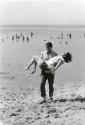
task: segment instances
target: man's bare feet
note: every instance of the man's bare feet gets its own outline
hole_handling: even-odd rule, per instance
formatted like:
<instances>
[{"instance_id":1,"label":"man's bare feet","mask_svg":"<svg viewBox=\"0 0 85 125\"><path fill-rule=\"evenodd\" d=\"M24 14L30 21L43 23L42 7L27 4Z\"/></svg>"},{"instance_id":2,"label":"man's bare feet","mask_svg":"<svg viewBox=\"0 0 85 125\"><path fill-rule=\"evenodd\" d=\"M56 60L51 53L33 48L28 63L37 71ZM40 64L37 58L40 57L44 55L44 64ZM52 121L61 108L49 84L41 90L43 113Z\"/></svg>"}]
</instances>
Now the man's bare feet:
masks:
<instances>
[{"instance_id":1,"label":"man's bare feet","mask_svg":"<svg viewBox=\"0 0 85 125\"><path fill-rule=\"evenodd\" d=\"M46 97L44 97L39 103L41 104L46 103Z\"/></svg>"},{"instance_id":2,"label":"man's bare feet","mask_svg":"<svg viewBox=\"0 0 85 125\"><path fill-rule=\"evenodd\" d=\"M50 103L53 102L53 97L49 97L48 103L49 101Z\"/></svg>"}]
</instances>

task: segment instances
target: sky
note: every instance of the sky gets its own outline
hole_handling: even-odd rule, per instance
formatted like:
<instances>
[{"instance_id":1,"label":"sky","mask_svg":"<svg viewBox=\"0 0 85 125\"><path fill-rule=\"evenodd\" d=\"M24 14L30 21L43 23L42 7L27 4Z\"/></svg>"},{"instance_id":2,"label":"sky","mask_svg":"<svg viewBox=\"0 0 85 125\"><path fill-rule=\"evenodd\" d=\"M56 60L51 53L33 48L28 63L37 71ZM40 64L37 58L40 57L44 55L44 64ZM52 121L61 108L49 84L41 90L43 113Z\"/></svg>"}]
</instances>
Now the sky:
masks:
<instances>
[{"instance_id":1,"label":"sky","mask_svg":"<svg viewBox=\"0 0 85 125\"><path fill-rule=\"evenodd\" d=\"M20 0L10 0L12 1L4 0L2 1L0 0L0 25L85 25L85 0L48 0L28 0L24 1Z\"/></svg>"}]
</instances>

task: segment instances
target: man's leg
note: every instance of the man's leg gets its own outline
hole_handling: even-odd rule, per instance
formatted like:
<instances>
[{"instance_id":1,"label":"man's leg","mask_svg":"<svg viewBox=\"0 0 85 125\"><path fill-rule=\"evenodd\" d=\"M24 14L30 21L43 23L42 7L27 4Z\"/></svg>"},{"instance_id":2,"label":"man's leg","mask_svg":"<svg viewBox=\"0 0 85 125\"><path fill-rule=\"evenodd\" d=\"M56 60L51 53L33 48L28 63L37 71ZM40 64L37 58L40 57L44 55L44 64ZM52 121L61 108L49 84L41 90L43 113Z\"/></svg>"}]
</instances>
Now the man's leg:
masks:
<instances>
[{"instance_id":1,"label":"man's leg","mask_svg":"<svg viewBox=\"0 0 85 125\"><path fill-rule=\"evenodd\" d=\"M41 75L41 87L40 85L41 96L43 99L41 102L41 103L46 102L46 93L45 86L47 78L45 75Z\"/></svg>"},{"instance_id":2,"label":"man's leg","mask_svg":"<svg viewBox=\"0 0 85 125\"><path fill-rule=\"evenodd\" d=\"M49 89L49 95L50 99L53 99L53 94L54 90L53 86L54 80L54 74L50 73L49 72L48 77Z\"/></svg>"},{"instance_id":3,"label":"man's leg","mask_svg":"<svg viewBox=\"0 0 85 125\"><path fill-rule=\"evenodd\" d=\"M40 88L41 92L41 97L46 97L46 93L45 88L46 81L47 79L45 75L41 75L41 84Z\"/></svg>"}]
</instances>

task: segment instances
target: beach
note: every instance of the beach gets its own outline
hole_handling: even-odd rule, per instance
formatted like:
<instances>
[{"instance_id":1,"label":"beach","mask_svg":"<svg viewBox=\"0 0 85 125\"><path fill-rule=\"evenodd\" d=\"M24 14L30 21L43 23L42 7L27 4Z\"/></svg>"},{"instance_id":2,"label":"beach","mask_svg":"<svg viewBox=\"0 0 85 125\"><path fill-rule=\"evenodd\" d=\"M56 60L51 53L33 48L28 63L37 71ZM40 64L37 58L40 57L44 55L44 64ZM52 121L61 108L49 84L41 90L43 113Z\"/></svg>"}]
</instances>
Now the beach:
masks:
<instances>
[{"instance_id":1,"label":"beach","mask_svg":"<svg viewBox=\"0 0 85 125\"><path fill-rule=\"evenodd\" d=\"M84 88L85 90L85 85L77 84L66 85L68 86L61 84L62 85L57 84L57 86L55 86L54 98L54 102L48 103L50 102L48 102L44 104L40 104L38 103L40 99L39 92L36 88L28 88L20 87L8 89L4 87L5 88L0 89L0 124L3 125L36 125L34 124L41 125L57 125L55 124L62 125L84 125L85 121L85 93ZM48 94L48 88L46 85L47 92Z\"/></svg>"},{"instance_id":2,"label":"beach","mask_svg":"<svg viewBox=\"0 0 85 125\"><path fill-rule=\"evenodd\" d=\"M27 27L5 27L0 30L0 125L55 125L84 125L85 121L85 76L84 78L85 72L85 54L84 56L85 50L85 35L84 37L85 28L73 27L40 27L36 26L34 27L29 26ZM32 75L30 74L33 69L33 66L29 71L25 71L24 68L28 63L33 56L36 55L40 56L41 53L44 49L44 44L48 41L49 41L53 43L53 49L60 55L65 52L69 52L68 51L72 53L73 59L71 63L70 64L66 64L61 67L57 70L55 74L54 91L54 101L50 103L48 100L47 103L43 104L39 104L40 98L41 100L40 93L40 70L37 66L37 71L36 73ZM46 83L47 101L49 98L48 93L48 83Z\"/></svg>"}]
</instances>

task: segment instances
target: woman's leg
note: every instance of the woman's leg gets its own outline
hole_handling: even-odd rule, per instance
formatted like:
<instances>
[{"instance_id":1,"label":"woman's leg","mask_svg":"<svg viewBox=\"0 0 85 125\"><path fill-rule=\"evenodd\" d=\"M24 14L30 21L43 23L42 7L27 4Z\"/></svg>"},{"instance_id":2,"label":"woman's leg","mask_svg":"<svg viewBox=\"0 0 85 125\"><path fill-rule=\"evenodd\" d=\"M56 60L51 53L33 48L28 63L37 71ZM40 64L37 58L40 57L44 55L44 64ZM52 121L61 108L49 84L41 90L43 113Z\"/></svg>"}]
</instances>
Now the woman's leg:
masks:
<instances>
[{"instance_id":1,"label":"woman's leg","mask_svg":"<svg viewBox=\"0 0 85 125\"><path fill-rule=\"evenodd\" d=\"M34 56L26 67L26 69L29 69L34 63L35 67L34 67L36 70L36 66L38 62L39 58L38 56Z\"/></svg>"}]
</instances>

